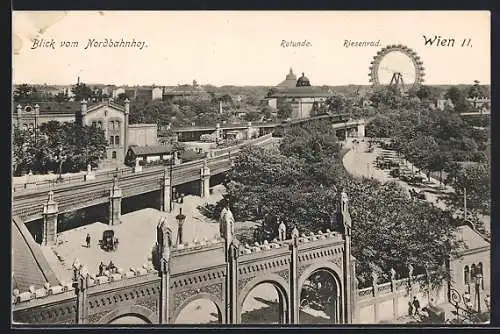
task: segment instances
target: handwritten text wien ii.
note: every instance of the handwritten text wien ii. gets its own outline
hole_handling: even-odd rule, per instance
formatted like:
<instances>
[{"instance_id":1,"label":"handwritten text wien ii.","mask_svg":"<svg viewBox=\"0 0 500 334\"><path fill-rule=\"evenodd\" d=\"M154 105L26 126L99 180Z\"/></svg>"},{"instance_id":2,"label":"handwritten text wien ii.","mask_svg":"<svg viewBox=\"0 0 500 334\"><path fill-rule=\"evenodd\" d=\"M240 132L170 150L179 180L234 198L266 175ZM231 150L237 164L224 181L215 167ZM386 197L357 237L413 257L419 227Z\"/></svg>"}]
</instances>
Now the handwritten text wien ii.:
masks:
<instances>
[{"instance_id":1,"label":"handwritten text wien ii.","mask_svg":"<svg viewBox=\"0 0 500 334\"><path fill-rule=\"evenodd\" d=\"M43 39L34 39L31 49L47 48L51 49L62 48L76 48L81 47L85 50L93 48L135 48L141 50L147 46L145 41L139 41L134 38L134 39L127 40L123 38L119 39L109 39L107 38L100 40L94 38L90 38L86 41L82 43L78 41L62 41L56 42L55 38L50 38L46 39L42 38Z\"/></svg>"}]
</instances>

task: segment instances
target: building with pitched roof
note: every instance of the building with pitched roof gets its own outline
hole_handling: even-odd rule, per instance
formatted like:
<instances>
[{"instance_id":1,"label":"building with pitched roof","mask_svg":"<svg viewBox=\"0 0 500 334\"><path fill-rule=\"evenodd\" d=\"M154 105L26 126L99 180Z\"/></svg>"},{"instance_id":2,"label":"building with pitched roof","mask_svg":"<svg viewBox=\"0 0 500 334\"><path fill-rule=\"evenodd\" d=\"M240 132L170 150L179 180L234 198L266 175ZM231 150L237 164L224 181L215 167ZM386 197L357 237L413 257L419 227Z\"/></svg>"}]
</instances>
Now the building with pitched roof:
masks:
<instances>
[{"instance_id":1,"label":"building with pitched roof","mask_svg":"<svg viewBox=\"0 0 500 334\"><path fill-rule=\"evenodd\" d=\"M458 243L458 249L456 255L450 259L449 268L452 280L450 287L461 293L467 292L473 296L475 292L475 284L474 277L479 273L482 277L480 284L481 293L485 296L489 293L491 272L490 269L490 242L484 237L468 225L457 227L455 234L455 238Z\"/></svg>"},{"instance_id":2,"label":"building with pitched roof","mask_svg":"<svg viewBox=\"0 0 500 334\"><path fill-rule=\"evenodd\" d=\"M309 118L322 108L328 98L332 93L329 89L322 87L312 86L309 79L302 73L301 77L297 78L291 67L289 72L286 76L284 81L281 82L276 86L270 89L266 98L268 105L276 109L284 108L284 105L289 104L292 109L291 118L294 119Z\"/></svg>"},{"instance_id":3,"label":"building with pitched roof","mask_svg":"<svg viewBox=\"0 0 500 334\"><path fill-rule=\"evenodd\" d=\"M163 93L163 100L166 101L175 102L188 99L195 99L210 100L211 96L209 92L206 91L194 80L192 85L180 85L173 88L165 89Z\"/></svg>"},{"instance_id":4,"label":"building with pitched roof","mask_svg":"<svg viewBox=\"0 0 500 334\"><path fill-rule=\"evenodd\" d=\"M93 125L104 130L105 137L108 141L107 150L105 160L112 162L123 163L128 145L129 121L129 103L128 99L123 106L114 102L111 98L107 100L91 104L86 101L76 102L44 102L22 105L17 105L12 119L13 125L21 128L28 129L38 128L42 124L50 121L67 122L79 122L88 126Z\"/></svg>"}]
</instances>

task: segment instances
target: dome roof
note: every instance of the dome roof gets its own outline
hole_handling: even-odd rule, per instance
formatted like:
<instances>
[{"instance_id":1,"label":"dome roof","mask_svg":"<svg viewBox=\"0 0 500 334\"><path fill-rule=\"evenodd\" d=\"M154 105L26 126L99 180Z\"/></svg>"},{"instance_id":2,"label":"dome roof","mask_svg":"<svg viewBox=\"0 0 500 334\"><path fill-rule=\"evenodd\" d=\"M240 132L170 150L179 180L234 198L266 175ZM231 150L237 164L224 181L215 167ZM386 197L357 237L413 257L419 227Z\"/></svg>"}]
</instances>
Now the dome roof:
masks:
<instances>
[{"instance_id":1,"label":"dome roof","mask_svg":"<svg viewBox=\"0 0 500 334\"><path fill-rule=\"evenodd\" d=\"M296 86L298 87L311 86L309 79L306 77L305 76L303 72L302 75L297 81L297 82Z\"/></svg>"},{"instance_id":2,"label":"dome roof","mask_svg":"<svg viewBox=\"0 0 500 334\"><path fill-rule=\"evenodd\" d=\"M289 73L289 74L286 75L286 79L287 81L290 80L296 81L297 79L296 75L293 73L293 69L291 67Z\"/></svg>"}]
</instances>

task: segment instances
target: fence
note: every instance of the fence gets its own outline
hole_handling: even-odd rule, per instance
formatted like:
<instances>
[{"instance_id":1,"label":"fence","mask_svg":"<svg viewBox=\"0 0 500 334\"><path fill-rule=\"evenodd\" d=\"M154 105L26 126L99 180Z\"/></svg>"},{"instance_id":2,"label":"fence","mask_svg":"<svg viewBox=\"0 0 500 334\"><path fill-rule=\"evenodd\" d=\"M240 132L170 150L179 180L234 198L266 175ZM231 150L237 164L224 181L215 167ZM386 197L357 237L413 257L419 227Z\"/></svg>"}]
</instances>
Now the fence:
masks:
<instances>
[{"instance_id":1,"label":"fence","mask_svg":"<svg viewBox=\"0 0 500 334\"><path fill-rule=\"evenodd\" d=\"M37 181L33 182L28 182L21 184L14 184L12 188L14 192L26 191L44 189L54 188L61 185L74 184L86 182L87 177L85 173L80 175L70 176L59 179L54 174L54 179L50 180ZM236 154L244 145L258 145L263 143L272 138L272 134L268 134L257 138L252 139L231 147L213 151L210 154L211 157L219 157L233 153ZM106 171L95 171L95 180L109 178L116 174L120 177L134 174L134 168L128 167L125 167ZM154 165L150 166L145 165L144 169L151 171L158 169L159 170L163 168L163 166ZM188 163L184 163L181 165L185 166L189 164L196 164L201 162L203 160L195 160Z\"/></svg>"},{"instance_id":2,"label":"fence","mask_svg":"<svg viewBox=\"0 0 500 334\"><path fill-rule=\"evenodd\" d=\"M405 316L409 316L409 305L415 296L419 300L421 308L427 306L432 299L435 306L446 302L446 291L444 283L441 287L435 288L429 288L429 284L423 284L427 278L424 274L409 278L395 279L381 284L373 283L371 287L360 289L356 291L355 314L355 318L354 323L365 323L370 324L384 322L391 322Z\"/></svg>"}]
</instances>

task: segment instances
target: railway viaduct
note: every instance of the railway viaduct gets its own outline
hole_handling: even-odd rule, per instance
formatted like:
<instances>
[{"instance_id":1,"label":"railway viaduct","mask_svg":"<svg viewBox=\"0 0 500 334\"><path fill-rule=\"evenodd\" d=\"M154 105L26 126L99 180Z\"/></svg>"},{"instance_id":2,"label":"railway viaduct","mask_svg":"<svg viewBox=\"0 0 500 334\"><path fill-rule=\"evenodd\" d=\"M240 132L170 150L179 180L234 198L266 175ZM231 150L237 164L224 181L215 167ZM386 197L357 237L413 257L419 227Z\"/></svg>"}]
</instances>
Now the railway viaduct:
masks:
<instances>
[{"instance_id":1,"label":"railway viaduct","mask_svg":"<svg viewBox=\"0 0 500 334\"><path fill-rule=\"evenodd\" d=\"M107 324L123 316L136 317L150 324L174 324L182 309L196 299L208 299L216 305L219 313L219 324L240 324L243 303L251 290L261 283L270 283L277 289L279 298L279 322L285 324L297 324L301 322L299 315L301 290L311 275L320 272L327 272L335 287L332 297L334 307L330 309L330 318L335 323L351 323L354 315L353 301L356 290L354 279L354 259L351 255L351 223L346 194L338 198L340 232L330 231L299 235L299 231L294 229L278 240L266 241L249 246L240 244L234 235L234 221L231 214L226 214L221 220L221 237L215 240L173 245L170 239L171 232L164 220L158 224L156 250L149 265L116 274L101 276L90 275L84 267L75 270L75 278L72 284L42 288L35 291L15 292L13 300L13 322L18 323L57 324Z\"/></svg>"}]
</instances>

